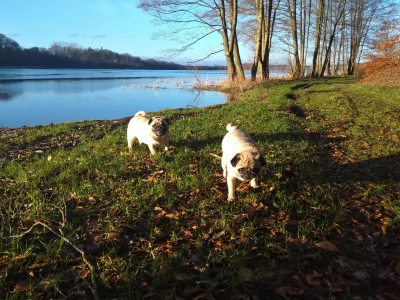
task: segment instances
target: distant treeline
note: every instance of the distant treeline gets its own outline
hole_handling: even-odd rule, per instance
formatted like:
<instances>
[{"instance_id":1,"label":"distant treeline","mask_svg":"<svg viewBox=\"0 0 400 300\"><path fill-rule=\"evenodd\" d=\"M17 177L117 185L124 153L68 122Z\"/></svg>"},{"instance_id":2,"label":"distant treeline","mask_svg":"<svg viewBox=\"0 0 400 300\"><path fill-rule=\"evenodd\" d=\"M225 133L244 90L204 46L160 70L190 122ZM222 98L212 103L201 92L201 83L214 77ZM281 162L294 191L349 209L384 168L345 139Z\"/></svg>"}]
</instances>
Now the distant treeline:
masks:
<instances>
[{"instance_id":1,"label":"distant treeline","mask_svg":"<svg viewBox=\"0 0 400 300\"><path fill-rule=\"evenodd\" d=\"M28 67L37 68L79 68L132 69L183 70L190 68L203 69L226 69L222 66L207 66L189 67L175 63L152 59L142 59L127 53L120 54L103 48L100 49L84 48L74 43L68 43L60 42L54 43L48 48L41 47L23 48L14 40L0 33L0 67L11 67L24 68Z\"/></svg>"}]
</instances>

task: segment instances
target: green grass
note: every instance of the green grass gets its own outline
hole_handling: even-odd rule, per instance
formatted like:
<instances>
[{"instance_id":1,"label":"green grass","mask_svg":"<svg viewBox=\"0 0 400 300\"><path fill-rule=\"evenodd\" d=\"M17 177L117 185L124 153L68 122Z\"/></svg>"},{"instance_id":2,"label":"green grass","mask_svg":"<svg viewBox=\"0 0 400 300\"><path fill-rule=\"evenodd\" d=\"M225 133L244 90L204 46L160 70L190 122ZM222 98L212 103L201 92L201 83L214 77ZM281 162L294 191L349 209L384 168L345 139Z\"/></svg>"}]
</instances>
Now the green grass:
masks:
<instances>
[{"instance_id":1,"label":"green grass","mask_svg":"<svg viewBox=\"0 0 400 300\"><path fill-rule=\"evenodd\" d=\"M235 92L236 102L204 108L167 110L149 114L169 116L171 121L171 150L151 156L146 146L135 143L132 154L128 152L125 135L128 120L78 122L13 130L0 130L0 252L0 299L51 298L91 298L92 274L98 284L98 292L103 299L209 299L279 299L285 296L291 298L317 299L362 297L369 299L399 294L400 257L398 253L400 221L400 89L365 87L349 77L272 83L244 92ZM229 122L237 123L257 141L267 161L261 177L261 187L255 190L243 183L237 189L235 203L227 202L227 190L218 158L209 153L221 155L221 142ZM44 223L84 252L96 269L93 275L76 249L43 226L37 224L31 232L25 232L37 221Z\"/></svg>"}]
</instances>

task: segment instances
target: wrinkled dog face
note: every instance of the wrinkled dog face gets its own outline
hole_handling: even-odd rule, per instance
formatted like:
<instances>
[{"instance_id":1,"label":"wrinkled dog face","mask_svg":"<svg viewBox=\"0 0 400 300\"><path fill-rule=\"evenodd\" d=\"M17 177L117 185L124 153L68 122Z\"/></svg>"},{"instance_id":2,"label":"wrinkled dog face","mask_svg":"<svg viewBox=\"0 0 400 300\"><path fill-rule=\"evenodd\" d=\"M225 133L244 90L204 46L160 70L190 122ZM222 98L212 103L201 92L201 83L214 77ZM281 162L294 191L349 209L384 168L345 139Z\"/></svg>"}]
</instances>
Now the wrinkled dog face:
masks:
<instances>
[{"instance_id":1,"label":"wrinkled dog face","mask_svg":"<svg viewBox=\"0 0 400 300\"><path fill-rule=\"evenodd\" d=\"M250 181L256 177L260 172L262 166L265 166L266 162L262 155L258 153L250 152L243 152L236 155L231 161L232 166L234 167L235 177L243 181Z\"/></svg>"},{"instance_id":2,"label":"wrinkled dog face","mask_svg":"<svg viewBox=\"0 0 400 300\"><path fill-rule=\"evenodd\" d=\"M160 137L164 136L167 132L168 132L170 123L168 118L160 117L154 117L150 119L149 119L148 123L151 127L152 132L157 136Z\"/></svg>"}]
</instances>

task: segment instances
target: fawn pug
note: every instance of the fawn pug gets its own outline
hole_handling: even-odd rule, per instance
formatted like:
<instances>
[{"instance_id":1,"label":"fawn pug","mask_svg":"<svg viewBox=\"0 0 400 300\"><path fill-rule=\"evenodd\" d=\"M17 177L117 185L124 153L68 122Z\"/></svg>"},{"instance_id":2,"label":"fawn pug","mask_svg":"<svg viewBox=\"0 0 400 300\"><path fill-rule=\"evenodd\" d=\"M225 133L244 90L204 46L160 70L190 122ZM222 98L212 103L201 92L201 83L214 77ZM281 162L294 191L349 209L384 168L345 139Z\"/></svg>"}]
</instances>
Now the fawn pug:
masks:
<instances>
[{"instance_id":1,"label":"fawn pug","mask_svg":"<svg viewBox=\"0 0 400 300\"><path fill-rule=\"evenodd\" d=\"M260 173L262 167L266 165L266 162L257 145L248 133L229 123L226 127L228 132L224 137L222 143L222 149L223 153L221 162L223 170L223 174L227 181L228 191L228 201L233 201L235 198L235 188L237 179L244 181L250 181L250 185L255 188L258 187L256 180L256 176Z\"/></svg>"},{"instance_id":2,"label":"fawn pug","mask_svg":"<svg viewBox=\"0 0 400 300\"><path fill-rule=\"evenodd\" d=\"M127 132L127 137L128 147L131 152L132 148L132 145L136 138L140 144L147 144L152 155L156 154L155 147L156 145L161 144L167 152L169 145L169 138L170 134L169 129L170 122L169 119L161 116L156 116L149 119L144 111L138 111L135 115L130 121L128 125Z\"/></svg>"}]
</instances>

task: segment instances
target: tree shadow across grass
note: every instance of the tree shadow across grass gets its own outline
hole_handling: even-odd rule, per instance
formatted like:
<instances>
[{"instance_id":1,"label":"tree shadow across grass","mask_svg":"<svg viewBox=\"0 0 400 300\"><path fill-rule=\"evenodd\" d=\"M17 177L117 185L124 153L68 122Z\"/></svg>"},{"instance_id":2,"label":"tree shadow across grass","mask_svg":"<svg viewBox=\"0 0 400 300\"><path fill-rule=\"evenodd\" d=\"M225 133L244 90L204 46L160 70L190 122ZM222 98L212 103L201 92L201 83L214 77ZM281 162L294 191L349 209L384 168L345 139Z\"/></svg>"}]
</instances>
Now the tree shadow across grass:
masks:
<instances>
[{"instance_id":1,"label":"tree shadow across grass","mask_svg":"<svg viewBox=\"0 0 400 300\"><path fill-rule=\"evenodd\" d=\"M320 209L322 213L314 213L327 222L336 224L338 231L334 230L324 237L335 243L335 251L324 253L329 269L319 266L315 260L313 267L333 276L332 269L345 278L345 286L352 295L377 295L391 291L389 286L394 286L398 276L383 277L382 270L393 270L393 264L400 259L398 252L400 245L400 234L395 231L386 229L387 220L395 219L397 214L387 206L390 201L399 201L400 189L400 153L396 152L389 155L347 163L342 163L344 154L339 145L348 138L332 138L329 134L312 132L304 133L295 132L291 134L277 134L267 137L255 136L255 139L279 140L296 138L305 139L309 142L316 158L315 162L293 160L289 162L283 161L281 168L292 170L286 174L282 174L282 182L286 183L280 187L282 193L297 199L304 203L292 203L287 212L292 220L309 219L309 214L295 212L298 205L311 208L307 204L307 197L320 198ZM343 270L344 265L351 269L359 268L364 276L355 275ZM340 299L346 296L344 292L339 290L334 294ZM288 231L295 234L298 229L296 224L290 230L287 226ZM400 292L398 286L391 294ZM310 190L302 196L303 189ZM266 202L270 204L271 200L267 197ZM349 283L352 277L354 285ZM299 258L303 255L298 252Z\"/></svg>"},{"instance_id":2,"label":"tree shadow across grass","mask_svg":"<svg viewBox=\"0 0 400 300\"><path fill-rule=\"evenodd\" d=\"M332 181L341 183L351 181L365 181L379 183L400 183L400 152L391 155L375 158L365 160L348 164L336 164L335 168L338 175L331 176L330 180Z\"/></svg>"},{"instance_id":3,"label":"tree shadow across grass","mask_svg":"<svg viewBox=\"0 0 400 300\"><path fill-rule=\"evenodd\" d=\"M257 281L250 283L255 288L248 290L250 294L270 293L274 291L270 285L279 285L285 282L289 286L299 287L305 299L326 299L333 295L338 299L345 299L348 295L366 297L388 293L393 296L400 291L396 283L398 276L393 268L399 260L400 234L394 230L386 230L386 221L396 217L385 201L398 201L400 193L400 152L387 155L343 164L343 154L339 146L349 138L329 135L325 132L309 132L300 124L300 130L266 135L248 132L259 145L263 145L262 152L268 149L268 143L283 141L295 141L308 140L310 153L315 158L312 162L307 158L284 160L267 167L260 181L279 182L279 198L293 199L282 208L276 198L277 191L270 186L262 186L260 190L256 191L257 199L269 208L269 212L265 215L256 210L247 212L248 218L257 223L262 221L255 236L270 235L269 242L276 240L271 234L272 228L280 223L291 238L285 251L272 248L266 249L268 258L264 262L275 260L278 267L287 274L276 281L272 280L269 286ZM180 146L187 146L194 150L198 150L221 143L223 136L206 139L197 139L176 142ZM313 241L296 238L304 224L313 228ZM292 113L299 118L304 119L306 114L298 106L298 113ZM280 180L274 177L277 169L283 170ZM323 248L315 245L315 241L326 242ZM329 227L318 232L318 223ZM283 212L287 219L274 219ZM316 278L323 278L328 285L321 284ZM263 259L259 258L254 266L262 264ZM247 189L239 193L240 197L247 193ZM222 191L225 195L225 185L221 185ZM293 284L292 276L296 276L296 283ZM278 256L274 251L281 252ZM314 202L308 200L311 196ZM253 264L250 257L249 264Z\"/></svg>"},{"instance_id":4,"label":"tree shadow across grass","mask_svg":"<svg viewBox=\"0 0 400 300\"><path fill-rule=\"evenodd\" d=\"M400 153L396 153L386 156L378 157L350 163L344 164L340 162L340 158L335 157L334 151L331 147L349 139L342 137L329 137L323 134L315 133L306 134L300 131L293 132L279 133L266 135L254 134L249 133L255 141L264 141L264 143L289 140L290 141L298 141L305 139L311 141L311 145L318 147L325 145L317 154L318 160L314 165L322 171L324 177L317 178L313 176L307 177L305 173L300 176L306 178L309 183L337 183L354 182L389 183L396 183L400 182ZM179 140L175 141L176 148L186 146L193 150L199 150L203 149L207 146L220 145L224 136L205 139L195 139ZM299 162L296 167L300 172L303 168L303 163Z\"/></svg>"},{"instance_id":5,"label":"tree shadow across grass","mask_svg":"<svg viewBox=\"0 0 400 300\"><path fill-rule=\"evenodd\" d=\"M348 139L347 138L337 137L333 138L328 136L328 135L316 133L310 133L306 138L317 147L320 145L325 145L317 154L319 158L319 168L323 169L326 176L322 182L329 183L361 182L382 183L396 183L400 182L400 153L394 153L390 155L372 158L364 160L348 163L341 163L343 153L340 151L340 144ZM308 178L311 182L315 182L315 178ZM321 182L320 177L317 182Z\"/></svg>"}]
</instances>

